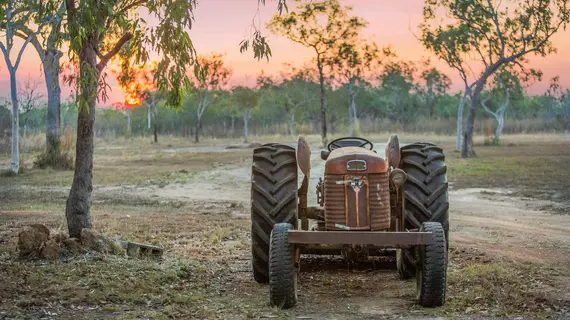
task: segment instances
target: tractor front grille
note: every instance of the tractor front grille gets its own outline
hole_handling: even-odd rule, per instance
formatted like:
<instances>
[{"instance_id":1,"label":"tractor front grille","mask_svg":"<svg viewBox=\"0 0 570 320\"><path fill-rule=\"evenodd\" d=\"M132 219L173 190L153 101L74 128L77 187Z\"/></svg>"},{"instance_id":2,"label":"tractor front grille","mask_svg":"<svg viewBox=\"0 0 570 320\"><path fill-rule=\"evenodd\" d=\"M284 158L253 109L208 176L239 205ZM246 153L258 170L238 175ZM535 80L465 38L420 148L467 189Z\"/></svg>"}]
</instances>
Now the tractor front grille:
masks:
<instances>
[{"instance_id":1,"label":"tractor front grille","mask_svg":"<svg viewBox=\"0 0 570 320\"><path fill-rule=\"evenodd\" d=\"M362 175L365 182L357 194L349 184L345 182L350 180L353 175L325 175L324 199L325 205L325 228L328 230L347 230L347 226L351 230L384 230L390 228L390 207L388 177L387 173L374 174ZM355 209L358 203L358 210Z\"/></svg>"},{"instance_id":2,"label":"tractor front grille","mask_svg":"<svg viewBox=\"0 0 570 320\"><path fill-rule=\"evenodd\" d=\"M344 181L344 175L325 175L325 190L324 194L325 212L325 228L328 230L342 230L334 226L337 224L346 225L346 209L345 188L345 184L338 184L337 181Z\"/></svg>"},{"instance_id":3,"label":"tractor front grille","mask_svg":"<svg viewBox=\"0 0 570 320\"><path fill-rule=\"evenodd\" d=\"M369 174L369 197L371 221L371 230L376 231L390 228L390 200L388 176L387 172L378 174Z\"/></svg>"}]
</instances>

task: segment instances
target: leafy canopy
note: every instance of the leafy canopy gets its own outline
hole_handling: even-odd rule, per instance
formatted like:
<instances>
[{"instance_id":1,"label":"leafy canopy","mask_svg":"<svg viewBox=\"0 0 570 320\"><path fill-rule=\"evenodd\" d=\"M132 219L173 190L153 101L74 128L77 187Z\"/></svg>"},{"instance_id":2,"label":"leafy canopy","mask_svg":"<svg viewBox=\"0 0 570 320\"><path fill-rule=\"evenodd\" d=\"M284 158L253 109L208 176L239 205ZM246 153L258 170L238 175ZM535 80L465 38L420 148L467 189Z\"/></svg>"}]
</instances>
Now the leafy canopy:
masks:
<instances>
[{"instance_id":1,"label":"leafy canopy","mask_svg":"<svg viewBox=\"0 0 570 320\"><path fill-rule=\"evenodd\" d=\"M433 51L437 57L447 62L449 66L458 70L466 85L471 72L468 63L473 59L481 63L484 67L482 73L475 79L485 79L505 63L513 63L522 68L525 54L531 53L541 56L545 56L556 51L551 41L552 35L565 28L570 19L570 10L567 0L525 0L513 2L506 2L490 0L427 0L423 9L424 21L420 26L421 34L420 39L425 47Z\"/></svg>"},{"instance_id":2,"label":"leafy canopy","mask_svg":"<svg viewBox=\"0 0 570 320\"><path fill-rule=\"evenodd\" d=\"M136 65L143 65L149 61L149 51L155 51L161 58L157 65L154 80L158 88L169 92L167 99L168 106L181 106L184 87L189 87L190 83L185 66L194 65L196 53L188 32L192 25L195 0L66 0L66 5L69 35L70 59L76 62L78 57L87 54L90 47L97 53L97 64L95 68L88 65L80 65L80 75L74 80L79 81L78 86L84 88L100 84L104 94L105 84L103 71L108 62L114 58L125 45L121 57L121 66L124 72ZM156 18L157 24L152 26L138 14L142 10L146 10L149 16Z\"/></svg>"},{"instance_id":3,"label":"leafy canopy","mask_svg":"<svg viewBox=\"0 0 570 320\"><path fill-rule=\"evenodd\" d=\"M358 17L349 15L350 7L343 7L338 0L325 0L317 2L315 1L300 4L295 11L281 15L274 15L267 25L267 26L272 33L284 36L295 42L307 47L314 49L318 57L328 51L345 39L353 39L357 37L361 29L365 27L368 23Z\"/></svg>"}]
</instances>

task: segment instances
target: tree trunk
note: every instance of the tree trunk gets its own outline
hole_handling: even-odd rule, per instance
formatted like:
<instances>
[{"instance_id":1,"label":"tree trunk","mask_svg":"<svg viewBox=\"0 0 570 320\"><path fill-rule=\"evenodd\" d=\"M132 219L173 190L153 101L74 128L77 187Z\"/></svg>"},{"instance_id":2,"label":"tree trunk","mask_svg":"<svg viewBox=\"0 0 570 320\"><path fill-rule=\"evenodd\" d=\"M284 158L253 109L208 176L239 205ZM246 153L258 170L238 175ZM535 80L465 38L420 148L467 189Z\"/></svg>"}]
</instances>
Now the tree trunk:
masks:
<instances>
[{"instance_id":1,"label":"tree trunk","mask_svg":"<svg viewBox=\"0 0 570 320\"><path fill-rule=\"evenodd\" d=\"M464 105L465 105L468 92L467 89L466 90L460 101L458 108L457 119L457 130L456 145L456 149L457 151L461 151L461 143L462 133L463 121Z\"/></svg>"},{"instance_id":2,"label":"tree trunk","mask_svg":"<svg viewBox=\"0 0 570 320\"><path fill-rule=\"evenodd\" d=\"M12 129L11 150L12 154L11 163L11 169L14 174L18 174L19 172L20 159L19 152L19 109L17 97L17 88L16 69L10 68L13 70L9 70L10 81L10 85L12 108Z\"/></svg>"},{"instance_id":3,"label":"tree trunk","mask_svg":"<svg viewBox=\"0 0 570 320\"><path fill-rule=\"evenodd\" d=\"M198 115L195 127L195 143L197 143L199 142L199 138L201 126L201 117L199 116Z\"/></svg>"},{"instance_id":4,"label":"tree trunk","mask_svg":"<svg viewBox=\"0 0 570 320\"><path fill-rule=\"evenodd\" d=\"M95 105L97 96L98 88L97 78L93 79L88 78L85 82L80 84L81 96L80 106L78 112L78 119L76 149L75 170L72 184L66 207L66 215L69 233L70 237L79 238L82 228L92 228L92 222L90 214L91 197L92 189L93 150L95 113ZM93 48L99 47L94 43L84 45L79 54L80 75L98 73L96 67L96 54Z\"/></svg>"},{"instance_id":5,"label":"tree trunk","mask_svg":"<svg viewBox=\"0 0 570 320\"><path fill-rule=\"evenodd\" d=\"M132 132L131 123L131 110L129 109L126 110L127 116L127 136L131 136Z\"/></svg>"},{"instance_id":6,"label":"tree trunk","mask_svg":"<svg viewBox=\"0 0 570 320\"><path fill-rule=\"evenodd\" d=\"M352 87L352 84L349 90L349 97L350 101L349 108L349 118L350 122L349 129L349 136L354 136L358 135L358 121L356 107L356 93Z\"/></svg>"},{"instance_id":7,"label":"tree trunk","mask_svg":"<svg viewBox=\"0 0 570 320\"><path fill-rule=\"evenodd\" d=\"M235 117L233 114L231 117L231 134L232 138L235 137Z\"/></svg>"},{"instance_id":8,"label":"tree trunk","mask_svg":"<svg viewBox=\"0 0 570 320\"><path fill-rule=\"evenodd\" d=\"M289 132L291 137L293 137L295 132L295 112L292 112L291 115L289 123Z\"/></svg>"},{"instance_id":9,"label":"tree trunk","mask_svg":"<svg viewBox=\"0 0 570 320\"><path fill-rule=\"evenodd\" d=\"M463 142L461 155L463 159L464 158L474 157L475 153L473 149L473 137L474 123L476 115L477 108L480 103L480 94L484 85L478 84L475 89L471 97L471 103L468 112L466 121L465 128L463 135Z\"/></svg>"},{"instance_id":10,"label":"tree trunk","mask_svg":"<svg viewBox=\"0 0 570 320\"><path fill-rule=\"evenodd\" d=\"M147 117L147 129L151 130L151 108L152 110L151 104L148 104Z\"/></svg>"},{"instance_id":11,"label":"tree trunk","mask_svg":"<svg viewBox=\"0 0 570 320\"><path fill-rule=\"evenodd\" d=\"M158 143L157 127L156 121L155 120L154 127L154 143Z\"/></svg>"},{"instance_id":12,"label":"tree trunk","mask_svg":"<svg viewBox=\"0 0 570 320\"><path fill-rule=\"evenodd\" d=\"M61 125L61 90L59 80L59 68L61 53L54 48L48 48L45 53L45 60L43 63L44 74L46 85L48 102L46 125L46 154L51 155L48 159L53 159L57 162L60 157ZM53 167L58 164L52 163Z\"/></svg>"},{"instance_id":13,"label":"tree trunk","mask_svg":"<svg viewBox=\"0 0 570 320\"><path fill-rule=\"evenodd\" d=\"M327 143L327 128L326 107L325 88L323 68L322 62L318 56L317 58L317 64L319 73L320 91L320 100L321 122L321 126L322 148L326 147Z\"/></svg>"},{"instance_id":14,"label":"tree trunk","mask_svg":"<svg viewBox=\"0 0 570 320\"><path fill-rule=\"evenodd\" d=\"M157 112L156 103L153 99L152 109L153 113L154 126L154 143L158 143L157 126Z\"/></svg>"},{"instance_id":15,"label":"tree trunk","mask_svg":"<svg viewBox=\"0 0 570 320\"><path fill-rule=\"evenodd\" d=\"M248 143L248 121L247 112L245 108L244 108L243 112L244 130L244 143Z\"/></svg>"}]
</instances>

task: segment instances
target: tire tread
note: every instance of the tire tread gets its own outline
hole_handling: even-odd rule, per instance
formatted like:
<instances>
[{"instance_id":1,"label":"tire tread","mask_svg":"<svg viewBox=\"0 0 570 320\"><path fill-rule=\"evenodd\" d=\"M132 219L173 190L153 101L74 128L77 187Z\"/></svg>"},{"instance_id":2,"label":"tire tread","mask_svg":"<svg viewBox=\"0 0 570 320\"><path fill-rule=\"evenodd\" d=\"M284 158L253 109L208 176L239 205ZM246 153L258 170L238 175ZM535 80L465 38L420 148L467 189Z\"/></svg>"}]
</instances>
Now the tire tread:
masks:
<instances>
[{"instance_id":1,"label":"tire tread","mask_svg":"<svg viewBox=\"0 0 570 320\"><path fill-rule=\"evenodd\" d=\"M251 228L252 264L254 279L260 283L269 283L269 257L270 235L274 225L278 223L288 223L297 226L297 169L295 149L286 145L275 143L269 143L253 150L253 156L251 190L251 216L252 224Z\"/></svg>"}]
</instances>

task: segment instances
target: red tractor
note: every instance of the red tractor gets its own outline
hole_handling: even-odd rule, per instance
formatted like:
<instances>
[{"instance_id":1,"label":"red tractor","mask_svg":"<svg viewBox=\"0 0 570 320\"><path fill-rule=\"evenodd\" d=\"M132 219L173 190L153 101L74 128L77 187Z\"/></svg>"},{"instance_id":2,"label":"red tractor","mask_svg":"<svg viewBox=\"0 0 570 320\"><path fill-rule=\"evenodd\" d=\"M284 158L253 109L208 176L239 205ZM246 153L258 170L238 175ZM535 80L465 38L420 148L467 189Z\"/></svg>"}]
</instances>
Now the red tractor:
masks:
<instances>
[{"instance_id":1,"label":"red tractor","mask_svg":"<svg viewBox=\"0 0 570 320\"><path fill-rule=\"evenodd\" d=\"M449 220L449 206L445 159L442 149L431 143L414 143L400 147L397 136L392 136L386 145L385 159L376 153L371 142L360 137L346 137L334 140L320 154L325 163L324 180L320 179L316 190L319 207L307 207L310 166L310 150L305 138L299 137L297 150L284 144L270 143L254 149L251 186L252 253L253 275L257 282L270 284L270 303L285 309L297 304L297 279L301 254L341 254L349 260L369 257L390 248L396 249L397 270L402 279L416 277L419 304L425 307L441 306L445 303ZM298 185L298 167L304 175L300 189ZM309 231L309 220L316 220L316 224Z\"/></svg>"}]
</instances>

